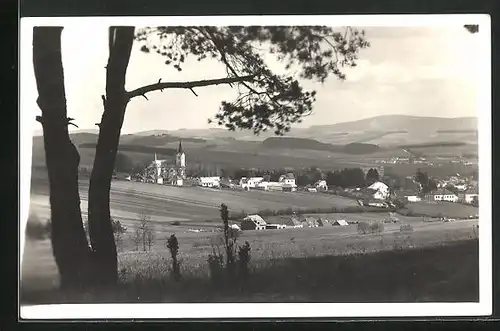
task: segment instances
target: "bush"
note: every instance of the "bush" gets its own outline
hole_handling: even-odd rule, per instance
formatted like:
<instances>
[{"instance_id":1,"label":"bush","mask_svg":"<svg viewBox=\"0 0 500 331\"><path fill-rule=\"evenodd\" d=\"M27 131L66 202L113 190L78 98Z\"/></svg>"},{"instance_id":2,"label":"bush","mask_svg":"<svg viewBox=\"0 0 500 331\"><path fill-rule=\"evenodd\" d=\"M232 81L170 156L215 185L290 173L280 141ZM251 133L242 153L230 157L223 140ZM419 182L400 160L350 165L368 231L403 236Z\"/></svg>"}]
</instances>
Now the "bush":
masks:
<instances>
[{"instance_id":1,"label":"bush","mask_svg":"<svg viewBox=\"0 0 500 331\"><path fill-rule=\"evenodd\" d=\"M373 222L372 224L371 222L369 229L370 229L370 233L376 233L378 234L383 232L384 230L384 223L382 222Z\"/></svg>"},{"instance_id":2,"label":"bush","mask_svg":"<svg viewBox=\"0 0 500 331\"><path fill-rule=\"evenodd\" d=\"M370 229L370 224L367 222L362 221L364 222L359 222L357 225L357 232L361 234L365 234L369 233Z\"/></svg>"},{"instance_id":3,"label":"bush","mask_svg":"<svg viewBox=\"0 0 500 331\"><path fill-rule=\"evenodd\" d=\"M180 226L181 224L181 222L179 221L175 221L171 222L171 225L176 226Z\"/></svg>"},{"instance_id":4,"label":"bush","mask_svg":"<svg viewBox=\"0 0 500 331\"><path fill-rule=\"evenodd\" d=\"M357 229L358 233L363 234L380 233L384 231L384 223L382 222L377 222L369 223L364 221L357 223Z\"/></svg>"},{"instance_id":5,"label":"bush","mask_svg":"<svg viewBox=\"0 0 500 331\"><path fill-rule=\"evenodd\" d=\"M248 275L249 271L249 264L251 257L250 253L251 249L250 245L248 241L245 241L245 243L243 246L239 247L238 254L238 264L239 268L240 276L245 277Z\"/></svg>"},{"instance_id":6,"label":"bush","mask_svg":"<svg viewBox=\"0 0 500 331\"><path fill-rule=\"evenodd\" d=\"M147 247L150 251L156 239L155 236L155 232L154 228L150 223L151 218L147 215L145 213L141 213L139 216L140 225L136 228L134 232L130 237L131 241L135 244L135 250L139 250L141 242L143 247L143 251L147 251Z\"/></svg>"},{"instance_id":7,"label":"bush","mask_svg":"<svg viewBox=\"0 0 500 331\"><path fill-rule=\"evenodd\" d=\"M172 261L172 269L171 274L173 279L176 281L180 280L181 276L180 271L180 265L178 259L177 259L179 247L178 240L175 235L176 234L172 234L167 240L165 244L165 245L169 250L171 255Z\"/></svg>"},{"instance_id":8,"label":"bush","mask_svg":"<svg viewBox=\"0 0 500 331\"><path fill-rule=\"evenodd\" d=\"M224 265L223 256L215 251L211 254L209 254L207 262L208 262L209 269L210 273L210 277L213 282L217 283L221 281L223 274L223 269Z\"/></svg>"},{"instance_id":9,"label":"bush","mask_svg":"<svg viewBox=\"0 0 500 331\"><path fill-rule=\"evenodd\" d=\"M414 230L412 225L410 224L401 224L400 227L400 232L413 232Z\"/></svg>"}]
</instances>

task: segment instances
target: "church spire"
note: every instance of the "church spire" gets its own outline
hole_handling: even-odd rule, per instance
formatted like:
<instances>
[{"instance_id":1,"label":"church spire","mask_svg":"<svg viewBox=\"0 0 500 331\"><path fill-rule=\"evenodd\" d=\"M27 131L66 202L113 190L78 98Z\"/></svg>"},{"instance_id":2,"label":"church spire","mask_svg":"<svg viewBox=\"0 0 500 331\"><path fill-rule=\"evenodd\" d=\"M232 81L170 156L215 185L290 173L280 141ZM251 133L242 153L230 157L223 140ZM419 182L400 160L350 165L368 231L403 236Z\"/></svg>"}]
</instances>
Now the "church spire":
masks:
<instances>
[{"instance_id":1,"label":"church spire","mask_svg":"<svg viewBox=\"0 0 500 331\"><path fill-rule=\"evenodd\" d=\"M178 153L178 154L182 154L183 152L183 150L181 140L179 140Z\"/></svg>"}]
</instances>

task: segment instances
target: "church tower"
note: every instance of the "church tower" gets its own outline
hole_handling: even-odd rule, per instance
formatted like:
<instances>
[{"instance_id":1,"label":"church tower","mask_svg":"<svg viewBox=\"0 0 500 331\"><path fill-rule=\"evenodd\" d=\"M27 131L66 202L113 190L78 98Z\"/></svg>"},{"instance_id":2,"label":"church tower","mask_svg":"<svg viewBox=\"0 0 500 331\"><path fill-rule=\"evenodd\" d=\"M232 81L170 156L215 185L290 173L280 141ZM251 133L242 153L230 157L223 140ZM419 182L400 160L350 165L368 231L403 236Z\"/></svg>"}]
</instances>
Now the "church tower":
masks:
<instances>
[{"instance_id":1,"label":"church tower","mask_svg":"<svg viewBox=\"0 0 500 331\"><path fill-rule=\"evenodd\" d=\"M185 179L185 175L186 159L185 154L183 150L181 141L179 139L179 145L178 150L176 156L176 167L178 172L177 181L177 185L182 187L183 183L183 179Z\"/></svg>"}]
</instances>

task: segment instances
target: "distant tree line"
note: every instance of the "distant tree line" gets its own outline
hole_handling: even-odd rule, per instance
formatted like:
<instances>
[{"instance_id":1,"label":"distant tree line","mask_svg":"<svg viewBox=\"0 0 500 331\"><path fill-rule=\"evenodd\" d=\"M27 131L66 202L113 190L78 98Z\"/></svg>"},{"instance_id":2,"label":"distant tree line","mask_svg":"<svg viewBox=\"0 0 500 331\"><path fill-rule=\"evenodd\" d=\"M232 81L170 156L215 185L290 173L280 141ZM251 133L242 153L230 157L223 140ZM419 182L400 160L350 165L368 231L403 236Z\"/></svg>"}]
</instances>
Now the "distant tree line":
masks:
<instances>
[{"instance_id":1,"label":"distant tree line","mask_svg":"<svg viewBox=\"0 0 500 331\"><path fill-rule=\"evenodd\" d=\"M340 170L325 171L313 165L312 167L299 169L281 168L277 169L237 168L221 168L217 175L226 178L230 178L238 181L244 177L263 177L265 181L271 181L275 182L279 180L280 176L287 173L293 173L295 177L297 185L302 187L314 184L321 180L325 180L328 185L344 188L366 186L380 180L380 176L376 168L369 169L366 175L361 168L347 168ZM201 169L192 169L187 173L190 175L207 176L207 170Z\"/></svg>"}]
</instances>

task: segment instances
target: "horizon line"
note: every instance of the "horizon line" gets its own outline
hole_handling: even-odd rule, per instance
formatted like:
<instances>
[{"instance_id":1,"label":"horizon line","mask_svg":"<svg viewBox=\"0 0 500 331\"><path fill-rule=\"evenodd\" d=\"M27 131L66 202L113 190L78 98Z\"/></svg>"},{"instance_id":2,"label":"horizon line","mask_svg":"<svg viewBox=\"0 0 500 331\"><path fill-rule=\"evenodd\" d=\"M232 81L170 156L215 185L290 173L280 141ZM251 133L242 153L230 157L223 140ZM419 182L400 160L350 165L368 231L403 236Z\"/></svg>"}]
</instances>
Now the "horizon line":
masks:
<instances>
[{"instance_id":1,"label":"horizon line","mask_svg":"<svg viewBox=\"0 0 500 331\"><path fill-rule=\"evenodd\" d=\"M424 116L401 114L385 114L381 115L359 118L361 119L340 122L325 124L320 124L312 125L304 127L292 127L291 131L295 129L309 129L315 127L323 127L336 125L341 124L345 124L357 122L372 119L384 117L404 117L421 118L444 119L471 119L473 118L478 119L478 116L462 116L454 117L432 116ZM149 129L131 132L122 132L120 135L136 134L151 131L161 131L172 132L184 130L186 131L193 130L218 130L229 131L223 127L206 127L204 128L188 128L166 129ZM84 132L92 133L100 130L93 128L80 128L78 129L70 129L68 134L77 133L86 133ZM43 135L42 129L38 129L33 131L33 136L39 136ZM244 132L245 130L239 130L236 132ZM246 130L251 134L252 130Z\"/></svg>"}]
</instances>

